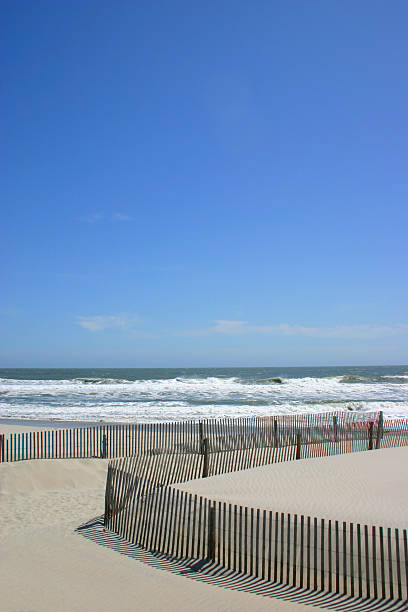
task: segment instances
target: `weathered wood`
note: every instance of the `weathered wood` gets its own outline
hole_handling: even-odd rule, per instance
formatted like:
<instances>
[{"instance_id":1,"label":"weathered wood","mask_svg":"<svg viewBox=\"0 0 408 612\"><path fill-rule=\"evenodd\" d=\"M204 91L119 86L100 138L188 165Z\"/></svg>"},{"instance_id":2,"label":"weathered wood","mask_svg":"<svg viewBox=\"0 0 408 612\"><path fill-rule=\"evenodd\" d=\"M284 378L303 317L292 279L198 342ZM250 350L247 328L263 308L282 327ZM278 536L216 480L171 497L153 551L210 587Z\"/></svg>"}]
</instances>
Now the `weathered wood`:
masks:
<instances>
[{"instance_id":1,"label":"weathered wood","mask_svg":"<svg viewBox=\"0 0 408 612\"><path fill-rule=\"evenodd\" d=\"M208 477L209 471L209 443L208 438L204 438L203 441L203 464L202 477Z\"/></svg>"},{"instance_id":2,"label":"weathered wood","mask_svg":"<svg viewBox=\"0 0 408 612\"><path fill-rule=\"evenodd\" d=\"M334 546L335 552L335 592L338 593L340 592L340 557L339 534L339 524L337 520L335 522L335 542Z\"/></svg>"},{"instance_id":3,"label":"weathered wood","mask_svg":"<svg viewBox=\"0 0 408 612\"><path fill-rule=\"evenodd\" d=\"M276 462L328 455L377 448L381 445L385 448L408 444L408 421L403 419L384 422L382 414L370 415L370 424L365 420L359 421L354 414L338 413L322 415L291 415L274 417L210 420L199 423L188 421L181 423L114 425L95 427L81 427L67 430L34 432L27 434L12 434L6 438L0 438L0 462L42 458L56 458L136 456L149 455L180 457L180 461L175 462L168 460L152 464L152 477L167 483L196 477L198 469L202 476L223 473ZM205 431L207 436L206 450L200 439Z\"/></svg>"},{"instance_id":4,"label":"weathered wood","mask_svg":"<svg viewBox=\"0 0 408 612\"><path fill-rule=\"evenodd\" d=\"M374 598L378 598L377 570L377 556L376 551L377 547L376 534L376 527L372 525L372 565L373 573L372 571L373 579L373 584Z\"/></svg>"},{"instance_id":5,"label":"weathered wood","mask_svg":"<svg viewBox=\"0 0 408 612\"><path fill-rule=\"evenodd\" d=\"M333 421L333 432L334 442L336 442L338 441L338 437L337 420L337 415L333 415L332 419Z\"/></svg>"},{"instance_id":6,"label":"weathered wood","mask_svg":"<svg viewBox=\"0 0 408 612\"><path fill-rule=\"evenodd\" d=\"M321 553L320 560L320 589L324 591L325 585L325 520L321 518L320 525L320 549Z\"/></svg>"},{"instance_id":7,"label":"weathered wood","mask_svg":"<svg viewBox=\"0 0 408 612\"><path fill-rule=\"evenodd\" d=\"M392 547L392 541L391 528L387 528L387 538L388 548L387 552L388 554L388 558L389 584L389 596L392 600L394 598L393 577L393 570Z\"/></svg>"},{"instance_id":8,"label":"weathered wood","mask_svg":"<svg viewBox=\"0 0 408 612\"><path fill-rule=\"evenodd\" d=\"M108 455L108 447L107 438L106 434L103 434L102 441L101 456L102 458L106 458Z\"/></svg>"},{"instance_id":9,"label":"weathered wood","mask_svg":"<svg viewBox=\"0 0 408 612\"><path fill-rule=\"evenodd\" d=\"M401 562L400 553L399 534L399 530L395 528L395 536L396 558L396 563L397 581L398 599L402 599L402 589ZM408 583L407 586L408 588Z\"/></svg>"},{"instance_id":10,"label":"weathered wood","mask_svg":"<svg viewBox=\"0 0 408 612\"><path fill-rule=\"evenodd\" d=\"M298 460L301 458L301 451L302 441L301 434L299 433L297 433L296 440L296 455L295 459Z\"/></svg>"},{"instance_id":11,"label":"weathered wood","mask_svg":"<svg viewBox=\"0 0 408 612\"><path fill-rule=\"evenodd\" d=\"M211 503L208 508L208 516L207 539L207 558L210 560L215 562L216 544L216 523L215 504ZM229 513L230 515L230 508Z\"/></svg>"},{"instance_id":12,"label":"weathered wood","mask_svg":"<svg viewBox=\"0 0 408 612\"><path fill-rule=\"evenodd\" d=\"M332 593L333 577L333 558L332 535L332 522L331 518L328 522L328 591Z\"/></svg>"},{"instance_id":13,"label":"weathered wood","mask_svg":"<svg viewBox=\"0 0 408 612\"><path fill-rule=\"evenodd\" d=\"M370 568L369 545L369 540L368 527L366 524L364 527L365 556L365 562L366 584L366 597L369 598L371 593L370 582Z\"/></svg>"},{"instance_id":14,"label":"weathered wood","mask_svg":"<svg viewBox=\"0 0 408 612\"><path fill-rule=\"evenodd\" d=\"M383 436L383 411L380 411L378 415L377 424L376 446L376 449L379 449L381 445L381 441Z\"/></svg>"},{"instance_id":15,"label":"weathered wood","mask_svg":"<svg viewBox=\"0 0 408 612\"><path fill-rule=\"evenodd\" d=\"M371 421L369 424L369 437L368 446L368 450L373 450L373 435L374 423Z\"/></svg>"},{"instance_id":16,"label":"weathered wood","mask_svg":"<svg viewBox=\"0 0 408 612\"><path fill-rule=\"evenodd\" d=\"M383 599L385 599L386 595L385 573L384 550L384 545L383 528L381 525L379 528L380 551L380 559L381 581L381 594Z\"/></svg>"}]
</instances>

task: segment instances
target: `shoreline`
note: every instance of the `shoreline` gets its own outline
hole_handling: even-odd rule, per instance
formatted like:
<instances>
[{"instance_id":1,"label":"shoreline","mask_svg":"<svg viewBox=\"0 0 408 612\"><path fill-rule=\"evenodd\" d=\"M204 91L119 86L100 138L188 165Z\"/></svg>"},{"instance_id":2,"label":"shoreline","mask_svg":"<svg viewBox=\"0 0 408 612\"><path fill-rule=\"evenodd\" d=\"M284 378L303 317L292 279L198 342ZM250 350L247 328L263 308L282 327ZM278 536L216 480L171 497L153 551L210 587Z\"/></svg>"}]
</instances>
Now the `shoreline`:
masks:
<instances>
[{"instance_id":1,"label":"shoreline","mask_svg":"<svg viewBox=\"0 0 408 612\"><path fill-rule=\"evenodd\" d=\"M244 418L253 419L264 419L270 417L294 417L306 415L310 416L328 414L355 414L363 420L367 420L373 414L379 414L378 409L371 412L361 412L345 410L328 410L312 412L286 413L288 412L274 412L268 415L258 416L248 415L246 418L240 415L236 416L225 416L219 417L205 416L201 416L194 418L186 418L151 420L144 420L136 419L125 421L90 420L90 421L81 420L53 419L42 419L7 417L0 417L0 430L2 426L8 427L13 426L20 429L14 433L21 433L25 428L28 432L35 428L42 429L57 429L80 428L109 426L148 425L154 426L165 423L174 423L193 422L198 424L201 421L213 420L217 421L230 420L239 420ZM407 418L406 416L394 417L386 416L385 418L392 420Z\"/></svg>"},{"instance_id":2,"label":"shoreline","mask_svg":"<svg viewBox=\"0 0 408 612\"><path fill-rule=\"evenodd\" d=\"M64 420L34 419L27 419L11 417L10 418L4 417L0 417L0 430L3 425L7 427L12 426L19 428L20 431L16 431L15 433L21 433L25 428L29 431L35 428L42 429L57 429L80 428L107 425L118 425L122 423L116 422L94 421L74 421Z\"/></svg>"}]
</instances>

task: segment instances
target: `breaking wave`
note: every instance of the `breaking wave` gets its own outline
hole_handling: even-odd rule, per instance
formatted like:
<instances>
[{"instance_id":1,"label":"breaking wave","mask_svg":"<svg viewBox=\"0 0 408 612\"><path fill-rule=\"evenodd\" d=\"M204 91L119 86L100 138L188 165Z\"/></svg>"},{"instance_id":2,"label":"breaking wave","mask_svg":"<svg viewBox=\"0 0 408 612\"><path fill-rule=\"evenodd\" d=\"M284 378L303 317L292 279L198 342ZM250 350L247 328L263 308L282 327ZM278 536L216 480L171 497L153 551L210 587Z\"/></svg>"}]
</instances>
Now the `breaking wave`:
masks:
<instances>
[{"instance_id":1,"label":"breaking wave","mask_svg":"<svg viewBox=\"0 0 408 612\"><path fill-rule=\"evenodd\" d=\"M353 384L354 383L368 384L373 383L404 384L408 384L408 376L354 376L351 375L347 376L343 376L340 380L340 382Z\"/></svg>"},{"instance_id":2,"label":"breaking wave","mask_svg":"<svg viewBox=\"0 0 408 612\"><path fill-rule=\"evenodd\" d=\"M97 376L78 376L62 379L0 378L0 417L7 418L82 421L108 421L112 422L170 420L248 416L341 410L351 410L363 413L382 409L386 417L408 416L408 375L400 370L400 375L372 375L348 374L344 369L342 375L298 376L262 376L263 372L250 372L245 376L232 370L215 375L205 375L200 371L166 377L129 379L125 377Z\"/></svg>"}]
</instances>

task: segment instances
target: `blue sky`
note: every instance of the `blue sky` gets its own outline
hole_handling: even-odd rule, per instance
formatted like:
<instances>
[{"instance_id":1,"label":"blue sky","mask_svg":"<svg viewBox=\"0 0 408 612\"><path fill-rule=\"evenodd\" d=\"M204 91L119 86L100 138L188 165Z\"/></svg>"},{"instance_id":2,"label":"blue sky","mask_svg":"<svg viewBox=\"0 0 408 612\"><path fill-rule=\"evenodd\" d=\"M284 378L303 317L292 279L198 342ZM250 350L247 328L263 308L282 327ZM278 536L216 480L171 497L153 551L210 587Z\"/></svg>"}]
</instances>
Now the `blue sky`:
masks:
<instances>
[{"instance_id":1,"label":"blue sky","mask_svg":"<svg viewBox=\"0 0 408 612\"><path fill-rule=\"evenodd\" d=\"M2 43L2 132L3 138L1 240L2 289L0 367L107 367L256 365L404 364L408 362L407 269L408 186L407 179L407 2L364 1L153 1L71 1L1 2L4 35Z\"/></svg>"}]
</instances>

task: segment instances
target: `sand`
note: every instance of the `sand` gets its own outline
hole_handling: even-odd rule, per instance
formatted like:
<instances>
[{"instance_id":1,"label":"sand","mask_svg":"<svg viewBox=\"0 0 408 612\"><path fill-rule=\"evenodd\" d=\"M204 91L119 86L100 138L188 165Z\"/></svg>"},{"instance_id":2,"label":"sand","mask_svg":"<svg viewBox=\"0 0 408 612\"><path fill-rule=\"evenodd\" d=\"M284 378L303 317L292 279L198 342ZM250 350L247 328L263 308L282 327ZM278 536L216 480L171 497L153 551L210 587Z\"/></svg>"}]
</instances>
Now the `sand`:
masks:
<instances>
[{"instance_id":1,"label":"sand","mask_svg":"<svg viewBox=\"0 0 408 612\"><path fill-rule=\"evenodd\" d=\"M74 530L80 525L103 513L106 461L101 459L72 459L68 460L35 460L0 465L0 612L23 612L124 611L144 610L157 612L162 610L169 611L270 611L312 610L311 606L264 597L246 592L241 592L191 579L177 573L155 567L147 561L134 558L85 538ZM100 537L103 542L105 535L101 530Z\"/></svg>"},{"instance_id":2,"label":"sand","mask_svg":"<svg viewBox=\"0 0 408 612\"><path fill-rule=\"evenodd\" d=\"M326 518L372 525L408 528L408 479L407 475L408 455L408 447L401 447L311 459L307 459L264 466L176 485L179 489L204 496L213 500L229 502L240 505Z\"/></svg>"},{"instance_id":3,"label":"sand","mask_svg":"<svg viewBox=\"0 0 408 612\"><path fill-rule=\"evenodd\" d=\"M166 563L158 564L150 553L143 552L122 554L107 545L112 537L99 526L98 537L101 545L75 531L80 526L103 513L107 460L99 459L33 460L0 465L0 612L12 612L132 611L136 610L159 611L280 611L313 610L310 606L226 588L222 580L216 586L200 579L189 579L180 572L173 572ZM408 456L408 448L397 448L266 466L178 485L182 489L217 499L258 507L391 526L407 526L408 489L405 472ZM14 426L14 432L22 430Z\"/></svg>"},{"instance_id":4,"label":"sand","mask_svg":"<svg viewBox=\"0 0 408 612\"><path fill-rule=\"evenodd\" d=\"M106 423L83 422L51 421L40 421L37 423L33 421L28 421L26 422L21 420L17 421L0 419L0 434L5 434L5 437L15 433L19 434L26 433L45 430L43 431L89 427L98 427Z\"/></svg>"},{"instance_id":5,"label":"sand","mask_svg":"<svg viewBox=\"0 0 408 612\"><path fill-rule=\"evenodd\" d=\"M12 433L25 433L34 431L38 431L52 429L51 426L38 425L30 424L18 425L11 423L5 423L4 421L0 421L0 434L5 434L3 435L8 436Z\"/></svg>"}]
</instances>

